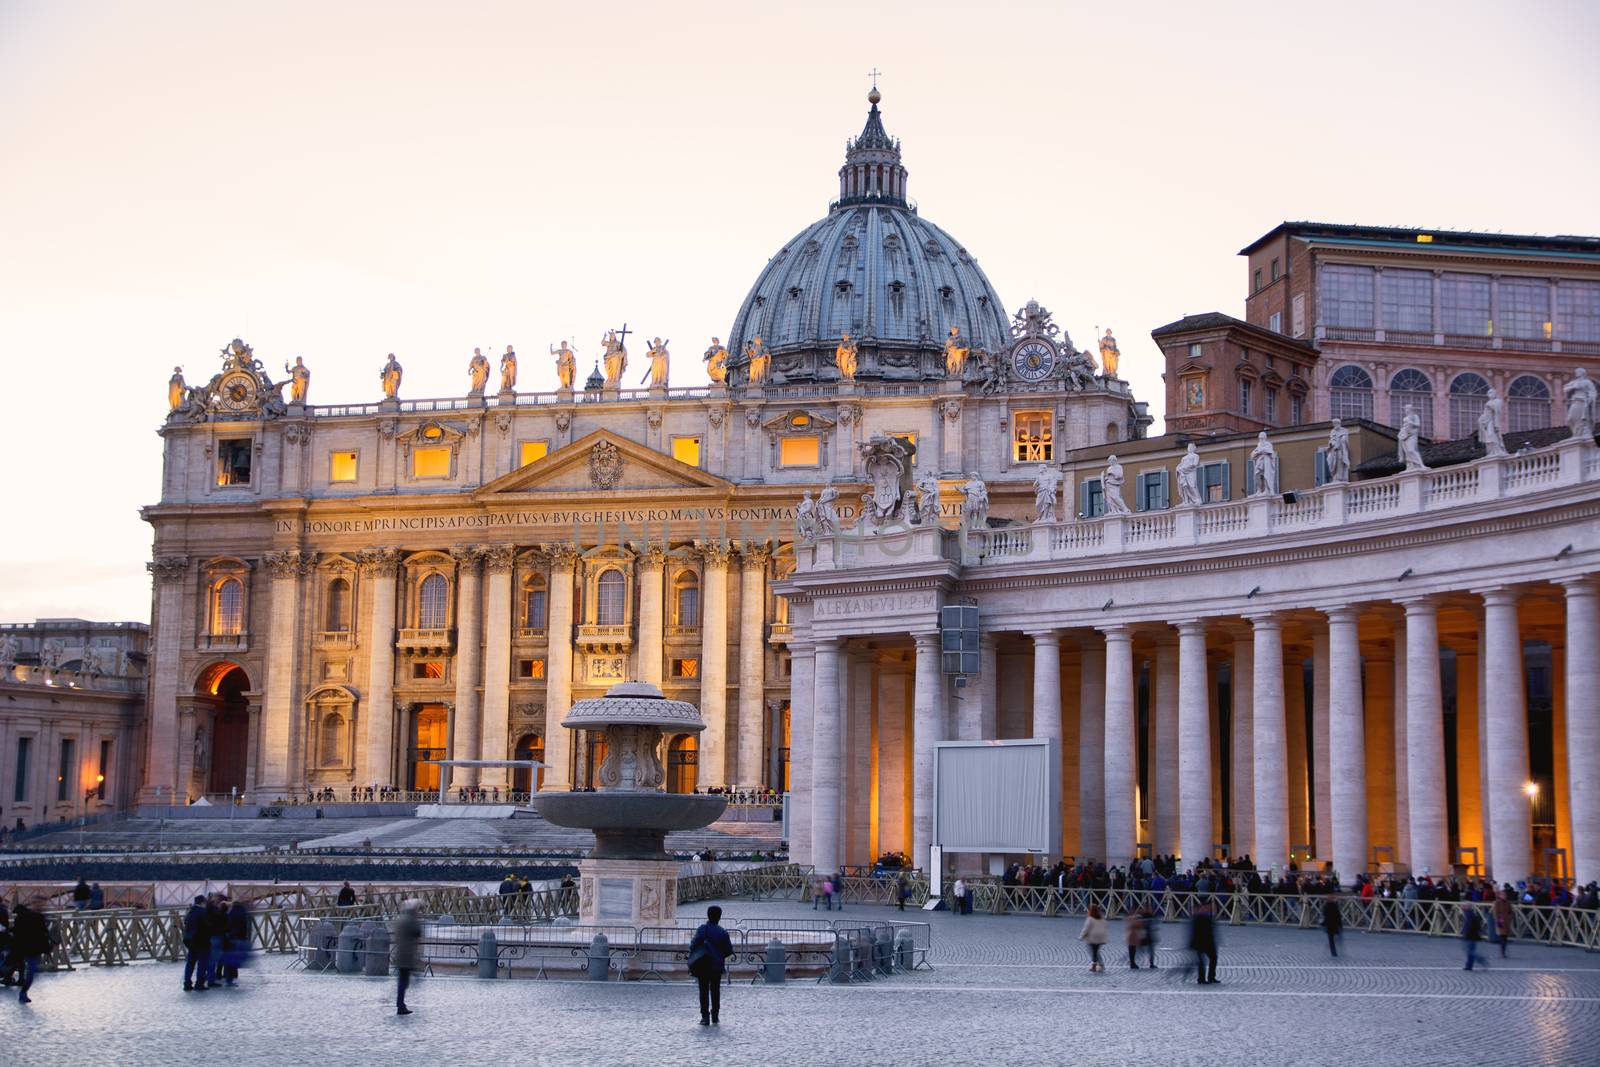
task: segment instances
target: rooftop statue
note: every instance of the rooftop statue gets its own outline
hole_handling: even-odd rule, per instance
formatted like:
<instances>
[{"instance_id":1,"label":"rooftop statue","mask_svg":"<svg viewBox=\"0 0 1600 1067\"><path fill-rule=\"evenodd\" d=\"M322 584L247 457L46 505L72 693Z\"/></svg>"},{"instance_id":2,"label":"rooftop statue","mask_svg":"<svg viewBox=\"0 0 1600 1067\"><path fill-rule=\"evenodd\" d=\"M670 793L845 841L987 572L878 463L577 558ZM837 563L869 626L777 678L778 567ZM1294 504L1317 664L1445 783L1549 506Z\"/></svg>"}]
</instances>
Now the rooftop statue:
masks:
<instances>
[{"instance_id":1,"label":"rooftop statue","mask_svg":"<svg viewBox=\"0 0 1600 1067\"><path fill-rule=\"evenodd\" d=\"M286 363L285 370L289 377L289 383L291 394L291 402L302 405L306 402L309 386L310 372L303 362L303 357L297 357L292 367Z\"/></svg>"},{"instance_id":2,"label":"rooftop statue","mask_svg":"<svg viewBox=\"0 0 1600 1067\"><path fill-rule=\"evenodd\" d=\"M1398 453L1406 471L1427 469L1420 452L1420 441L1421 421L1412 404L1408 403L1404 407L1404 413L1398 433Z\"/></svg>"},{"instance_id":3,"label":"rooftop statue","mask_svg":"<svg viewBox=\"0 0 1600 1067\"><path fill-rule=\"evenodd\" d=\"M384 366L380 372L380 377L385 398L390 400L397 399L403 373L403 369L393 353L390 353Z\"/></svg>"},{"instance_id":4,"label":"rooftop statue","mask_svg":"<svg viewBox=\"0 0 1600 1067\"><path fill-rule=\"evenodd\" d=\"M1107 466L1102 475L1102 492L1106 515L1126 515L1130 513L1122 494L1124 479L1124 469L1115 455L1109 455L1107 462Z\"/></svg>"},{"instance_id":5,"label":"rooftop statue","mask_svg":"<svg viewBox=\"0 0 1600 1067\"><path fill-rule=\"evenodd\" d=\"M490 372L490 365L488 359L482 354L480 349L475 347L473 356L469 362L469 396L482 396L485 391L486 385Z\"/></svg>"},{"instance_id":6,"label":"rooftop statue","mask_svg":"<svg viewBox=\"0 0 1600 1067\"><path fill-rule=\"evenodd\" d=\"M835 536L841 531L840 520L835 503L840 495L838 489L830 484L820 492L816 504L816 519L818 531L821 536Z\"/></svg>"},{"instance_id":7,"label":"rooftop statue","mask_svg":"<svg viewBox=\"0 0 1600 1067\"><path fill-rule=\"evenodd\" d=\"M853 381L857 373L859 356L857 343L853 340L848 332L844 332L840 342L835 351L835 364L843 381Z\"/></svg>"},{"instance_id":8,"label":"rooftop statue","mask_svg":"<svg viewBox=\"0 0 1600 1067\"><path fill-rule=\"evenodd\" d=\"M1035 508L1035 523L1054 523L1058 521L1057 511L1060 476L1056 468L1048 464L1042 464L1037 472L1033 481Z\"/></svg>"},{"instance_id":9,"label":"rooftop statue","mask_svg":"<svg viewBox=\"0 0 1600 1067\"><path fill-rule=\"evenodd\" d=\"M187 393L187 387L183 377L181 366L175 366L173 374L169 380L168 395L169 411L176 412L184 406Z\"/></svg>"},{"instance_id":10,"label":"rooftop statue","mask_svg":"<svg viewBox=\"0 0 1600 1067\"><path fill-rule=\"evenodd\" d=\"M627 367L627 353L623 339L619 338L617 331L608 330L602 339L603 355L602 359L605 369L605 385L615 388L620 386L621 378Z\"/></svg>"},{"instance_id":11,"label":"rooftop statue","mask_svg":"<svg viewBox=\"0 0 1600 1067\"><path fill-rule=\"evenodd\" d=\"M818 527L816 513L816 502L812 499L810 491L806 490L797 507L795 521L796 535L799 542L804 545L814 544L818 535Z\"/></svg>"},{"instance_id":12,"label":"rooftop statue","mask_svg":"<svg viewBox=\"0 0 1600 1067\"><path fill-rule=\"evenodd\" d=\"M1586 370L1580 367L1575 370L1573 379L1562 388L1568 400L1567 424L1574 437L1592 439L1595 434L1597 391L1594 381L1589 378Z\"/></svg>"},{"instance_id":13,"label":"rooftop statue","mask_svg":"<svg viewBox=\"0 0 1600 1067\"><path fill-rule=\"evenodd\" d=\"M917 481L915 486L917 497L913 522L916 526L938 526L941 518L940 487L938 476L930 472L925 474Z\"/></svg>"},{"instance_id":14,"label":"rooftop statue","mask_svg":"<svg viewBox=\"0 0 1600 1067\"><path fill-rule=\"evenodd\" d=\"M573 386L576 365L575 354L570 348L567 341L563 340L558 349L552 346L549 351L556 357L556 366L559 388L563 390L571 390Z\"/></svg>"},{"instance_id":15,"label":"rooftop statue","mask_svg":"<svg viewBox=\"0 0 1600 1067\"><path fill-rule=\"evenodd\" d=\"M728 369L727 365L729 353L718 337L713 337L711 344L704 353L703 358L707 375L710 381L720 385L726 382L728 374Z\"/></svg>"},{"instance_id":16,"label":"rooftop statue","mask_svg":"<svg viewBox=\"0 0 1600 1067\"><path fill-rule=\"evenodd\" d=\"M1276 451L1268 438L1267 432L1263 430L1258 435L1258 442L1250 455L1251 471L1251 495L1275 495L1278 491L1278 467Z\"/></svg>"},{"instance_id":17,"label":"rooftop statue","mask_svg":"<svg viewBox=\"0 0 1600 1067\"><path fill-rule=\"evenodd\" d=\"M513 346L508 344L505 352L500 359L500 372L501 378L500 389L501 393L514 391L518 372L518 361Z\"/></svg>"},{"instance_id":18,"label":"rooftop statue","mask_svg":"<svg viewBox=\"0 0 1600 1067\"><path fill-rule=\"evenodd\" d=\"M748 344L744 354L747 361L747 382L752 385L762 384L768 379L771 357L759 333Z\"/></svg>"},{"instance_id":19,"label":"rooftop statue","mask_svg":"<svg viewBox=\"0 0 1600 1067\"><path fill-rule=\"evenodd\" d=\"M1012 338L1031 337L1043 337L1054 339L1060 332L1060 327L1051 321L1051 312L1039 304L1037 300L1031 300L1014 314L1010 330Z\"/></svg>"},{"instance_id":20,"label":"rooftop statue","mask_svg":"<svg viewBox=\"0 0 1600 1067\"><path fill-rule=\"evenodd\" d=\"M1485 449L1485 457L1503 456L1507 454L1500 428L1501 414L1503 402L1496 391L1491 386L1483 408L1480 412L1477 421L1477 438Z\"/></svg>"},{"instance_id":21,"label":"rooftop statue","mask_svg":"<svg viewBox=\"0 0 1600 1067\"><path fill-rule=\"evenodd\" d=\"M670 356L667 343L658 336L649 343L647 354L650 360L650 367L645 379L649 381L651 387L657 389L666 389L668 384Z\"/></svg>"},{"instance_id":22,"label":"rooftop statue","mask_svg":"<svg viewBox=\"0 0 1600 1067\"><path fill-rule=\"evenodd\" d=\"M1350 466L1349 441L1349 431L1342 424L1342 420L1334 417L1325 452L1325 474L1327 483L1345 482L1349 480Z\"/></svg>"},{"instance_id":23,"label":"rooftop statue","mask_svg":"<svg viewBox=\"0 0 1600 1067\"><path fill-rule=\"evenodd\" d=\"M970 347L963 342L959 335L960 327L952 325L944 347L947 377L959 380L963 377Z\"/></svg>"},{"instance_id":24,"label":"rooftop statue","mask_svg":"<svg viewBox=\"0 0 1600 1067\"><path fill-rule=\"evenodd\" d=\"M1120 353L1117 343L1109 326L1099 342L1099 348L1104 377L1113 378L1117 377Z\"/></svg>"},{"instance_id":25,"label":"rooftop statue","mask_svg":"<svg viewBox=\"0 0 1600 1067\"><path fill-rule=\"evenodd\" d=\"M987 487L977 472L970 472L962 487L964 497L962 507L962 524L965 529L979 531L987 530L989 499Z\"/></svg>"},{"instance_id":26,"label":"rooftop statue","mask_svg":"<svg viewBox=\"0 0 1600 1067\"><path fill-rule=\"evenodd\" d=\"M1178 487L1179 506L1197 506L1200 502L1199 472L1201 464L1196 444L1190 443L1176 467L1176 479Z\"/></svg>"}]
</instances>

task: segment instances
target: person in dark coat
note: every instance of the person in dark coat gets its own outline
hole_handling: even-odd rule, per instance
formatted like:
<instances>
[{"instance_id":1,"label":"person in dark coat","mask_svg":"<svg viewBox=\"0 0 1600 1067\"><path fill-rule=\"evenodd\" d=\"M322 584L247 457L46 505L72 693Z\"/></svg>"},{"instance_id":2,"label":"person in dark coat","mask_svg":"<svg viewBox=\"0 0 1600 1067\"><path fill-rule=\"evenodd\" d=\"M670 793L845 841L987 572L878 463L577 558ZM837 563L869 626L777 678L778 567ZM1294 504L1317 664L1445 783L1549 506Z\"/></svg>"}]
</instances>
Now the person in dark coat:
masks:
<instances>
[{"instance_id":1,"label":"person in dark coat","mask_svg":"<svg viewBox=\"0 0 1600 1067\"><path fill-rule=\"evenodd\" d=\"M207 922L206 899L203 895L197 895L183 918L183 943L186 949L183 987L185 991L205 991L210 942Z\"/></svg>"},{"instance_id":2,"label":"person in dark coat","mask_svg":"<svg viewBox=\"0 0 1600 1067\"><path fill-rule=\"evenodd\" d=\"M336 905L340 907L349 907L355 905L356 901L356 894L348 881L345 882L340 890L336 899Z\"/></svg>"},{"instance_id":3,"label":"person in dark coat","mask_svg":"<svg viewBox=\"0 0 1600 1067\"><path fill-rule=\"evenodd\" d=\"M30 1003L31 999L28 994L40 964L41 957L50 950L51 943L48 929L43 915L24 904L19 903L12 921L12 953L20 973L19 994L19 1003Z\"/></svg>"},{"instance_id":4,"label":"person in dark coat","mask_svg":"<svg viewBox=\"0 0 1600 1067\"><path fill-rule=\"evenodd\" d=\"M104 908L105 904L105 898L103 889L99 883L95 882L90 886L89 910L100 910Z\"/></svg>"},{"instance_id":5,"label":"person in dark coat","mask_svg":"<svg viewBox=\"0 0 1600 1067\"><path fill-rule=\"evenodd\" d=\"M1219 984L1216 975L1218 953L1212 909L1209 901L1202 901L1196 908L1191 920L1190 948L1195 954L1195 966L1198 984Z\"/></svg>"},{"instance_id":6,"label":"person in dark coat","mask_svg":"<svg viewBox=\"0 0 1600 1067\"><path fill-rule=\"evenodd\" d=\"M719 1025L721 980L726 970L726 961L734 952L730 936L720 924L723 909L713 904L707 910L707 922L698 927L690 942L688 958L689 968L698 983L700 1011L700 1025Z\"/></svg>"},{"instance_id":7,"label":"person in dark coat","mask_svg":"<svg viewBox=\"0 0 1600 1067\"><path fill-rule=\"evenodd\" d=\"M206 904L205 919L206 929L209 940L206 980L208 987L215 987L221 984L224 946L227 927L227 902L220 893L212 893Z\"/></svg>"},{"instance_id":8,"label":"person in dark coat","mask_svg":"<svg viewBox=\"0 0 1600 1067\"><path fill-rule=\"evenodd\" d=\"M1467 903L1461 935L1466 945L1465 970L1472 971L1475 964L1481 962L1487 968L1487 960L1480 961L1477 955L1478 943L1482 938L1484 930L1483 918L1479 911Z\"/></svg>"},{"instance_id":9,"label":"person in dark coat","mask_svg":"<svg viewBox=\"0 0 1600 1067\"><path fill-rule=\"evenodd\" d=\"M395 922L392 938L392 953L397 975L397 992L396 1006L398 1015L408 1015L412 1013L406 1003L406 994L411 981L411 977L418 964L418 947L422 934L422 928L419 916L421 900L409 899L402 904L400 913Z\"/></svg>"},{"instance_id":10,"label":"person in dark coat","mask_svg":"<svg viewBox=\"0 0 1600 1067\"><path fill-rule=\"evenodd\" d=\"M222 970L223 982L229 986L235 985L239 976L240 965L250 948L251 928L248 908L243 901L235 900L227 910L225 920L224 960Z\"/></svg>"},{"instance_id":11,"label":"person in dark coat","mask_svg":"<svg viewBox=\"0 0 1600 1067\"><path fill-rule=\"evenodd\" d=\"M1342 939L1343 921L1337 897L1329 896L1324 900L1323 907L1322 925L1326 933L1331 956L1336 958L1338 954L1338 944Z\"/></svg>"},{"instance_id":12,"label":"person in dark coat","mask_svg":"<svg viewBox=\"0 0 1600 1067\"><path fill-rule=\"evenodd\" d=\"M13 983L14 966L12 953L13 937L11 916L3 902L0 902L0 987L9 988Z\"/></svg>"},{"instance_id":13,"label":"person in dark coat","mask_svg":"<svg viewBox=\"0 0 1600 1067\"><path fill-rule=\"evenodd\" d=\"M93 892L87 882L81 876L79 881L75 887L72 894L74 908L79 911L87 909Z\"/></svg>"}]
</instances>

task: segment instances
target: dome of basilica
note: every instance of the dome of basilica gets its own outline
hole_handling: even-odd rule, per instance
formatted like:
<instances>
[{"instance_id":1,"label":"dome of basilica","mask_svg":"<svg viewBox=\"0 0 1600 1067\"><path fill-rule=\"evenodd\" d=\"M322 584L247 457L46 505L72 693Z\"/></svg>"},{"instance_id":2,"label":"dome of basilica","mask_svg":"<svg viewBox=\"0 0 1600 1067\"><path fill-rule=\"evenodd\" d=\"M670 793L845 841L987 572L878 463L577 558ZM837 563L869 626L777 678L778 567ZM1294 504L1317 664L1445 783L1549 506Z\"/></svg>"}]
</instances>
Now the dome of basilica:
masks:
<instances>
[{"instance_id":1,"label":"dome of basilica","mask_svg":"<svg viewBox=\"0 0 1600 1067\"><path fill-rule=\"evenodd\" d=\"M848 144L845 164L839 171L839 195L826 216L801 231L767 262L738 312L727 345L737 381L750 344L758 335L772 358L772 381L830 379L836 376L832 354L846 332L861 346L861 377L917 378L942 372L941 351L952 326L971 348L997 352L1010 342L1009 321L999 297L974 258L953 236L920 216L915 204L906 197L906 175L899 144L885 133L874 88L863 133Z\"/></svg>"}]
</instances>

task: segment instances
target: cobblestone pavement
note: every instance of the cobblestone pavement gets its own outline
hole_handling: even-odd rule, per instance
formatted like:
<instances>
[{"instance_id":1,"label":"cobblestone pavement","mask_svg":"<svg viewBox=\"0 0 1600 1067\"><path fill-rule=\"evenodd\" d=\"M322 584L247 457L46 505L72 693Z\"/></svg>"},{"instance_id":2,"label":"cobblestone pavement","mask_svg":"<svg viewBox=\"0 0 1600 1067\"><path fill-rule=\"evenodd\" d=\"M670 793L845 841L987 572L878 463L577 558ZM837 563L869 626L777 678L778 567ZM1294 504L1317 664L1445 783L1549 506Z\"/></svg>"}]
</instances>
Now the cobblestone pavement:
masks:
<instances>
[{"instance_id":1,"label":"cobblestone pavement","mask_svg":"<svg viewBox=\"0 0 1600 1067\"><path fill-rule=\"evenodd\" d=\"M927 919L933 924L933 970L845 988L795 981L781 987L739 985L725 990L722 1027L699 1028L691 985L651 983L602 984L433 978L419 982L410 999L417 1014L399 1019L392 1012L392 981L290 972L281 958L266 958L234 989L184 995L179 966L152 964L43 976L28 1007L0 998L0 1045L26 1064L384 1064L439 1060L452 1063L716 1065L725 1064L1058 1064L1285 1065L1576 1064L1592 1062L1600 1029L1600 958L1579 951L1516 945L1486 972L1464 972L1460 942L1419 936L1348 934L1340 959L1329 959L1321 931L1222 927L1220 986L1199 987L1183 972L1185 929L1167 924L1157 972L1126 970L1120 925L1113 922L1106 974L1089 974L1077 918L930 915L854 906L841 917ZM729 901L729 916L822 918L807 905Z\"/></svg>"}]
</instances>

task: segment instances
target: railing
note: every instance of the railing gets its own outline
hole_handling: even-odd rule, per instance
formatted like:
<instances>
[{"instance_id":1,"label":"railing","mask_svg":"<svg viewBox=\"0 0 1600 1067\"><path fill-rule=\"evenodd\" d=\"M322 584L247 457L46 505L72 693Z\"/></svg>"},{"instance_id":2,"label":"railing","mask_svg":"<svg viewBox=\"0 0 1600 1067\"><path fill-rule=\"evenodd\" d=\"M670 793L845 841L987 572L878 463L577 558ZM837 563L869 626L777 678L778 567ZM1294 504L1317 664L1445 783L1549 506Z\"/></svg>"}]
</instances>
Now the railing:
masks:
<instances>
[{"instance_id":1,"label":"railing","mask_svg":"<svg viewBox=\"0 0 1600 1067\"><path fill-rule=\"evenodd\" d=\"M1386 512L1398 508L1400 500L1400 487L1398 483L1385 481L1368 485L1355 485L1349 490L1347 500L1347 512L1352 515L1371 514Z\"/></svg>"},{"instance_id":2,"label":"railing","mask_svg":"<svg viewBox=\"0 0 1600 1067\"><path fill-rule=\"evenodd\" d=\"M1273 499L1270 514L1270 522L1273 529L1285 528L1316 523L1322 519L1324 507L1324 495L1316 492L1298 494L1292 503L1277 499Z\"/></svg>"},{"instance_id":3,"label":"railing","mask_svg":"<svg viewBox=\"0 0 1600 1067\"><path fill-rule=\"evenodd\" d=\"M680 877L677 881L679 903L747 896L753 899L806 899L812 877L811 868L796 864L782 864L724 871Z\"/></svg>"},{"instance_id":4,"label":"railing","mask_svg":"<svg viewBox=\"0 0 1600 1067\"><path fill-rule=\"evenodd\" d=\"M1015 530L998 529L986 533L987 542L985 554L990 557L996 557L1026 555L1030 551L1032 542L1030 531L1025 529Z\"/></svg>"},{"instance_id":5,"label":"railing","mask_svg":"<svg viewBox=\"0 0 1600 1067\"><path fill-rule=\"evenodd\" d=\"M1480 472L1476 466L1459 467L1428 475L1423 481L1423 500L1425 504L1474 499L1479 492Z\"/></svg>"},{"instance_id":6,"label":"railing","mask_svg":"<svg viewBox=\"0 0 1600 1067\"><path fill-rule=\"evenodd\" d=\"M1124 543L1133 544L1146 544L1161 543L1172 539L1176 526L1175 515L1170 513L1137 516L1128 521Z\"/></svg>"},{"instance_id":7,"label":"railing","mask_svg":"<svg viewBox=\"0 0 1600 1067\"><path fill-rule=\"evenodd\" d=\"M1232 534L1245 530L1248 524L1248 509L1243 503L1200 508L1196 517L1196 532L1202 536L1212 536Z\"/></svg>"},{"instance_id":8,"label":"railing","mask_svg":"<svg viewBox=\"0 0 1600 1067\"><path fill-rule=\"evenodd\" d=\"M1515 457L1508 463L1505 476L1506 489L1511 490L1556 482L1560 476L1560 455L1554 452L1543 451Z\"/></svg>"},{"instance_id":9,"label":"railing","mask_svg":"<svg viewBox=\"0 0 1600 1067\"><path fill-rule=\"evenodd\" d=\"M1073 554L1083 551L1091 551L1099 549L1104 543L1104 526L1097 523L1078 523L1056 526L1050 530L1050 541L1052 549Z\"/></svg>"}]
</instances>

